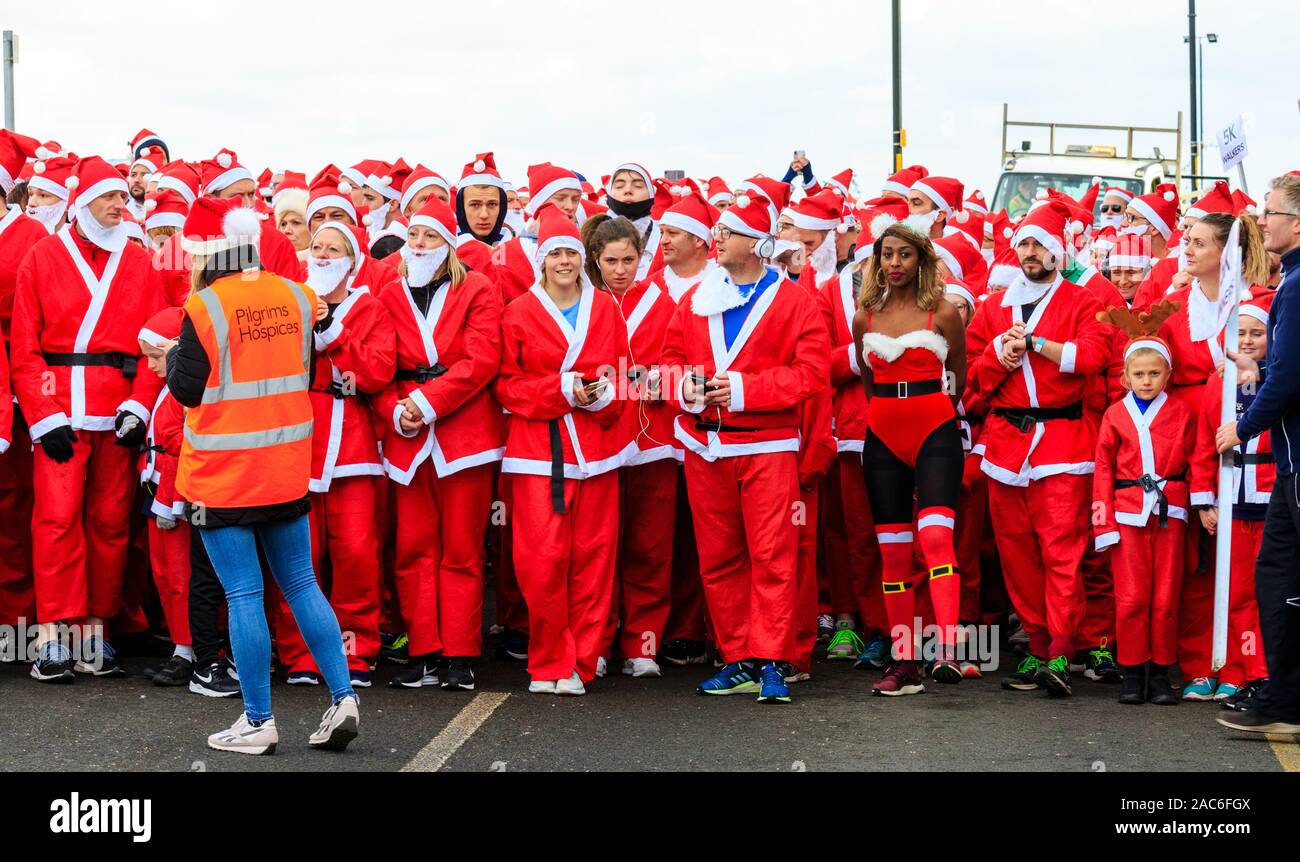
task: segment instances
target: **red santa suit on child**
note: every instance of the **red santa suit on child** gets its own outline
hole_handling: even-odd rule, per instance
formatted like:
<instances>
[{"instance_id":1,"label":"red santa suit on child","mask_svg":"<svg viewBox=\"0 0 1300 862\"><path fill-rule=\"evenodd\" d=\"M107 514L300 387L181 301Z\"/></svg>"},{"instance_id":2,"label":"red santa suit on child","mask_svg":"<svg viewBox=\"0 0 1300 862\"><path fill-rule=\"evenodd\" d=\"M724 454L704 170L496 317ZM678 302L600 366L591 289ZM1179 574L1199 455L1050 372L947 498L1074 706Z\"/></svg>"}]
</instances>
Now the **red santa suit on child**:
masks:
<instances>
[{"instance_id":1,"label":"red santa suit on child","mask_svg":"<svg viewBox=\"0 0 1300 862\"><path fill-rule=\"evenodd\" d=\"M137 372L141 359L137 336L147 320L166 305L162 282L146 251L127 240L125 228L100 225L89 212L89 204L102 194L128 192L119 172L98 157L85 158L77 164L72 209L77 221L34 245L20 266L11 335L13 385L33 439L42 444L34 455L35 508L32 523L32 544L43 549L34 564L38 622L74 620L88 616L110 618L119 610L127 546L129 513L134 491L132 450L118 443L113 431L133 415L143 428L162 383L156 375Z\"/></svg>"}]
</instances>

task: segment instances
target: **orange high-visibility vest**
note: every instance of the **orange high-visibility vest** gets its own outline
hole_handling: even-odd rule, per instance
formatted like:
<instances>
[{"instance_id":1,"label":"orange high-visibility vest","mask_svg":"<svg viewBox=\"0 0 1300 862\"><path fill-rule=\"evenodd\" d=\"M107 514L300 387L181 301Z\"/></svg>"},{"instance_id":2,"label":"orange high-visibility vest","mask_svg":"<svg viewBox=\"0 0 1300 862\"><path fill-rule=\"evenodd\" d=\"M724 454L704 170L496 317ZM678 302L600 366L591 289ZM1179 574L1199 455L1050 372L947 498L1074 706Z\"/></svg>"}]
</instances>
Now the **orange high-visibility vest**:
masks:
<instances>
[{"instance_id":1,"label":"orange high-visibility vest","mask_svg":"<svg viewBox=\"0 0 1300 862\"><path fill-rule=\"evenodd\" d=\"M270 505L300 499L307 495L311 464L313 414L308 393L316 296L305 286L265 272L225 276L189 298L184 307L212 366L200 406L187 410L176 482L177 490L188 502L210 508L242 508Z\"/></svg>"}]
</instances>

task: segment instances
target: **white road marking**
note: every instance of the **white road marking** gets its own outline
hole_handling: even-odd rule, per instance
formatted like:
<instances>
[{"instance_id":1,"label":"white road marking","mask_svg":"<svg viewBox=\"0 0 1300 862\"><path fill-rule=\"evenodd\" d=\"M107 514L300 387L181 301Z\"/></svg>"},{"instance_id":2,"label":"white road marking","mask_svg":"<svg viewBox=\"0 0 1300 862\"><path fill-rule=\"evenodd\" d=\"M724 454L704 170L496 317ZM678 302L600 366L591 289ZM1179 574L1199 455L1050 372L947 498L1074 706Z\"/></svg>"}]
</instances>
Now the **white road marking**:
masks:
<instances>
[{"instance_id":1,"label":"white road marking","mask_svg":"<svg viewBox=\"0 0 1300 862\"><path fill-rule=\"evenodd\" d=\"M440 770L455 753L489 719L492 714L510 695L504 692L483 692L477 694L452 720L402 768L402 772L431 772Z\"/></svg>"}]
</instances>

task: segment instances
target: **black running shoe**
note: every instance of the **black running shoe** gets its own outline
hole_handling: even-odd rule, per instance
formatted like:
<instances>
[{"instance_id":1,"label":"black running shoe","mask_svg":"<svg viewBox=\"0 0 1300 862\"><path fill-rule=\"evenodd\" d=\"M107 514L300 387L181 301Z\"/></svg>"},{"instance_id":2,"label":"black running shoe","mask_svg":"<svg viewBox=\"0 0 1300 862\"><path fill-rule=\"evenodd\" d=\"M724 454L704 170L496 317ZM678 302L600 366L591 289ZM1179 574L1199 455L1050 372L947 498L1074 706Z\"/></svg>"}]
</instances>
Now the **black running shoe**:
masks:
<instances>
[{"instance_id":1,"label":"black running shoe","mask_svg":"<svg viewBox=\"0 0 1300 862\"><path fill-rule=\"evenodd\" d=\"M408 638L405 633L395 634L380 631L380 658L398 664L405 664L409 661Z\"/></svg>"},{"instance_id":2,"label":"black running shoe","mask_svg":"<svg viewBox=\"0 0 1300 862\"><path fill-rule=\"evenodd\" d=\"M232 697L240 694L240 684L229 672L226 663L219 661L215 661L205 668L195 667L191 674L189 684L189 692L209 697Z\"/></svg>"},{"instance_id":3,"label":"black running shoe","mask_svg":"<svg viewBox=\"0 0 1300 862\"><path fill-rule=\"evenodd\" d=\"M190 681L194 668L193 662L180 656L173 655L168 662L156 670L151 678L154 685L172 687L185 685Z\"/></svg>"},{"instance_id":4,"label":"black running shoe","mask_svg":"<svg viewBox=\"0 0 1300 862\"><path fill-rule=\"evenodd\" d=\"M440 673L439 660L431 655L423 658L413 658L407 666L396 673L389 681L389 686L395 688L418 688L426 686L438 687L440 683Z\"/></svg>"},{"instance_id":5,"label":"black running shoe","mask_svg":"<svg viewBox=\"0 0 1300 862\"><path fill-rule=\"evenodd\" d=\"M1244 712L1253 708L1253 701L1267 680L1262 678L1248 682L1233 695L1221 701L1221 705L1227 710Z\"/></svg>"},{"instance_id":6,"label":"black running shoe","mask_svg":"<svg viewBox=\"0 0 1300 862\"><path fill-rule=\"evenodd\" d=\"M705 642L686 639L674 639L668 641L659 653L659 658L677 666L701 665L707 663L707 648Z\"/></svg>"},{"instance_id":7,"label":"black running shoe","mask_svg":"<svg viewBox=\"0 0 1300 862\"><path fill-rule=\"evenodd\" d=\"M1072 695L1072 690L1069 666L1069 658L1062 655L1054 658L1040 666L1035 677L1038 686L1046 689L1053 697L1067 697Z\"/></svg>"},{"instance_id":8,"label":"black running shoe","mask_svg":"<svg viewBox=\"0 0 1300 862\"><path fill-rule=\"evenodd\" d=\"M1085 663L1084 677L1095 681L1113 684L1121 681L1124 677L1115 661L1113 653L1108 647L1107 639L1103 637L1101 645L1088 651Z\"/></svg>"},{"instance_id":9,"label":"black running shoe","mask_svg":"<svg viewBox=\"0 0 1300 862\"><path fill-rule=\"evenodd\" d=\"M81 644L83 658L74 663L73 668L74 672L101 677L120 677L126 675L126 671L118 659L116 651L107 641L99 637L91 637Z\"/></svg>"},{"instance_id":10,"label":"black running shoe","mask_svg":"<svg viewBox=\"0 0 1300 862\"><path fill-rule=\"evenodd\" d=\"M506 629L502 635L501 642L495 652L495 657L499 660L528 661L528 637L525 633L511 629Z\"/></svg>"},{"instance_id":11,"label":"black running shoe","mask_svg":"<svg viewBox=\"0 0 1300 862\"><path fill-rule=\"evenodd\" d=\"M471 658L449 658L447 664L446 669L439 674L441 688L449 690L474 691L475 687L475 680Z\"/></svg>"},{"instance_id":12,"label":"black running shoe","mask_svg":"<svg viewBox=\"0 0 1300 862\"><path fill-rule=\"evenodd\" d=\"M72 683L75 677L71 652L67 647L57 640L50 640L40 646L37 657L30 670L30 675L38 681L48 683Z\"/></svg>"},{"instance_id":13,"label":"black running shoe","mask_svg":"<svg viewBox=\"0 0 1300 862\"><path fill-rule=\"evenodd\" d=\"M1025 656L1019 664L1015 672L1002 679L1001 684L1002 688L1007 690L1024 691L1036 690L1039 686L1036 678L1042 663L1038 658L1031 654Z\"/></svg>"},{"instance_id":14,"label":"black running shoe","mask_svg":"<svg viewBox=\"0 0 1300 862\"><path fill-rule=\"evenodd\" d=\"M287 676L286 682L290 685L307 686L317 686L321 684L321 676L317 672L306 670L291 671Z\"/></svg>"}]
</instances>

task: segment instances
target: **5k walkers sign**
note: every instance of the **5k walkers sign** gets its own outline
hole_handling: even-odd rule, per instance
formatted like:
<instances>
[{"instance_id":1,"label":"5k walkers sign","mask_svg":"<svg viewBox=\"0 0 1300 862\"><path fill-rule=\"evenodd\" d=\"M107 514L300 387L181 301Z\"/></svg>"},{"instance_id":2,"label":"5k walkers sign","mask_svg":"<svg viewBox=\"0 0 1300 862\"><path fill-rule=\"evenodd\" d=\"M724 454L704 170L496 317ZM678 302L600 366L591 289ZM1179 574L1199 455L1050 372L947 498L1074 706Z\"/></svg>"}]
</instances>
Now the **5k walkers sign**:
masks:
<instances>
[{"instance_id":1,"label":"5k walkers sign","mask_svg":"<svg viewBox=\"0 0 1300 862\"><path fill-rule=\"evenodd\" d=\"M1237 166L1248 154L1247 141L1244 132L1244 125L1243 118L1238 116L1232 124L1219 132L1219 147L1223 168L1225 172Z\"/></svg>"}]
</instances>

